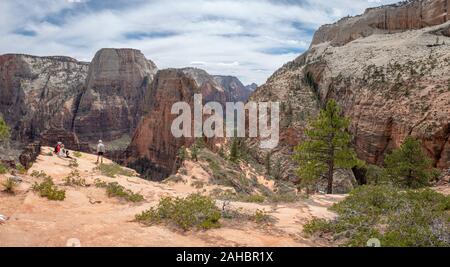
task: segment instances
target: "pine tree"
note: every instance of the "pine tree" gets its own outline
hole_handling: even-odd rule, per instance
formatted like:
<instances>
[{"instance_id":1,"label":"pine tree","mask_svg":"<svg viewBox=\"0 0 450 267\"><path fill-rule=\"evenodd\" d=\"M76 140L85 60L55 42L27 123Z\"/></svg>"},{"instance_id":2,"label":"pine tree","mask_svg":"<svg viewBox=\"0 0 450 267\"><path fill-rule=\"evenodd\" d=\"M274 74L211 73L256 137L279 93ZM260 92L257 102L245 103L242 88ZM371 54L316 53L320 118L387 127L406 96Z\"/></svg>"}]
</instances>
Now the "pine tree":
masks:
<instances>
[{"instance_id":1,"label":"pine tree","mask_svg":"<svg viewBox=\"0 0 450 267\"><path fill-rule=\"evenodd\" d=\"M270 152L266 154L265 160L266 174L270 176L271 174L271 152Z\"/></svg>"},{"instance_id":2,"label":"pine tree","mask_svg":"<svg viewBox=\"0 0 450 267\"><path fill-rule=\"evenodd\" d=\"M180 161L184 161L186 158L186 150L185 146L182 146L178 151L178 157Z\"/></svg>"},{"instance_id":3,"label":"pine tree","mask_svg":"<svg viewBox=\"0 0 450 267\"><path fill-rule=\"evenodd\" d=\"M398 185L402 187L413 188L420 188L429 185L429 182L432 175L431 161L423 150L420 141L414 138L409 136L405 140L399 149L395 150L385 158L386 171L389 177Z\"/></svg>"},{"instance_id":4,"label":"pine tree","mask_svg":"<svg viewBox=\"0 0 450 267\"><path fill-rule=\"evenodd\" d=\"M308 187L316 183L323 176L327 177L328 182L327 189L328 194L333 194L333 176L336 168L351 168L359 164L355 151L351 148L351 136L347 131L350 121L341 115L341 109L334 100L330 100L325 109L321 110L319 116L310 122L309 126L305 132L306 140L295 148L294 159L299 163L299 167L297 171L302 180L302 185Z\"/></svg>"},{"instance_id":5,"label":"pine tree","mask_svg":"<svg viewBox=\"0 0 450 267\"><path fill-rule=\"evenodd\" d=\"M238 138L234 137L232 140L232 142L230 150L230 160L233 162L237 162L237 161L239 157L239 142Z\"/></svg>"},{"instance_id":6,"label":"pine tree","mask_svg":"<svg viewBox=\"0 0 450 267\"><path fill-rule=\"evenodd\" d=\"M191 156L192 160L196 162L198 161L198 157L199 149L197 145L198 144L195 144L191 146Z\"/></svg>"}]
</instances>

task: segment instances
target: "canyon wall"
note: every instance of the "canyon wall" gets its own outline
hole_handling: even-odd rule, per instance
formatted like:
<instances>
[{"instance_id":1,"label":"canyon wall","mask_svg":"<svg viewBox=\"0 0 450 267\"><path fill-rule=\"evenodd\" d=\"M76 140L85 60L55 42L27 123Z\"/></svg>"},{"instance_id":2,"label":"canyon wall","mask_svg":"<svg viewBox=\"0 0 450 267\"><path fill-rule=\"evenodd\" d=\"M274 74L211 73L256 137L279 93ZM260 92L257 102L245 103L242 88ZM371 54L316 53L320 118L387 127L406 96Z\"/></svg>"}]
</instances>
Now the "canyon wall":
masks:
<instances>
[{"instance_id":1,"label":"canyon wall","mask_svg":"<svg viewBox=\"0 0 450 267\"><path fill-rule=\"evenodd\" d=\"M344 18L334 24L321 26L315 34L311 45L316 45L325 42L329 42L333 45L338 46L343 45L356 39L369 36L373 34L381 34L396 33L409 30L414 30L442 24L449 20L450 16L450 0L416 0L402 2L398 4L388 5L380 7L367 9L363 15Z\"/></svg>"},{"instance_id":2,"label":"canyon wall","mask_svg":"<svg viewBox=\"0 0 450 267\"><path fill-rule=\"evenodd\" d=\"M182 146L188 147L194 142L194 138L175 138L171 132L171 126L174 119L179 116L171 113L172 105L178 102L185 102L190 106L192 113L190 122L193 130L194 94L202 94L203 104L213 101L220 103L224 108L226 102L246 101L249 95L248 91L237 78L226 76L211 76L204 70L193 68L186 68L182 69L170 69L158 71L152 84L145 97L144 104L144 116L135 133L130 145L124 154L119 157L121 162L137 170L150 180L161 180L167 177L177 169L176 159L179 151ZM204 116L201 120L205 120L208 116Z\"/></svg>"},{"instance_id":3,"label":"canyon wall","mask_svg":"<svg viewBox=\"0 0 450 267\"><path fill-rule=\"evenodd\" d=\"M247 141L255 156L263 163L266 155L271 152L274 163L281 162L284 179L298 180L295 170L296 165L292 160L293 148L304 139L303 132L309 119L317 115L320 108L324 106L328 99L334 98L343 108L345 113L352 121L350 130L354 138L353 142L358 156L370 164L383 164L385 155L398 147L409 134L422 141L424 149L433 161L434 166L441 168L450 168L450 39L447 34L450 24L442 15L445 1L422 1L424 18L429 21L416 29L413 22L408 22L405 27L388 26L393 31L376 34L361 34L359 28L354 29L349 26L351 21L354 27L365 27L370 24L363 21L373 21L373 15L385 10L393 17L402 18L407 9L419 4L419 0L406 4L373 9L358 17L344 20L326 28L333 27L328 33L321 28L318 32L309 50L295 60L288 63L280 69L251 95L250 100L257 101L281 101L281 144L274 150L262 150L258 148L258 140Z\"/></svg>"},{"instance_id":4,"label":"canyon wall","mask_svg":"<svg viewBox=\"0 0 450 267\"><path fill-rule=\"evenodd\" d=\"M77 103L83 92L83 88L88 72L89 64L66 57L40 57L25 55L10 54L0 56L0 112L12 129L13 138L24 142L31 141L37 138L49 128L63 128L69 130L73 128L73 121L76 111Z\"/></svg>"},{"instance_id":5,"label":"canyon wall","mask_svg":"<svg viewBox=\"0 0 450 267\"><path fill-rule=\"evenodd\" d=\"M85 140L94 141L101 139L108 141L119 138L124 135L132 135L136 127L140 120L142 101L148 87L152 81L157 69L156 65L145 57L139 50L129 49L100 49L96 54L89 67L89 70L85 85L86 89L81 97L75 116L73 129L76 134Z\"/></svg>"}]
</instances>

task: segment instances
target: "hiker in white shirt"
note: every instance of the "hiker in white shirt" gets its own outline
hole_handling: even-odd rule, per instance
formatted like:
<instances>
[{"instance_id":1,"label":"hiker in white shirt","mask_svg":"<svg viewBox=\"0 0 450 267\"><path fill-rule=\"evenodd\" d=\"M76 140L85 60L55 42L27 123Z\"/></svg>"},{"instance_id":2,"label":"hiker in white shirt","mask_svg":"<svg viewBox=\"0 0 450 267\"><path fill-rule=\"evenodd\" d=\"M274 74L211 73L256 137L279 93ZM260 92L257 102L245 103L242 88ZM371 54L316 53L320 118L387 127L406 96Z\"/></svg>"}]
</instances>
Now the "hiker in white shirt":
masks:
<instances>
[{"instance_id":1,"label":"hiker in white shirt","mask_svg":"<svg viewBox=\"0 0 450 267\"><path fill-rule=\"evenodd\" d=\"M98 155L96 164L100 163L99 162L99 159L101 159L101 164L103 164L103 158L105 151L105 146L102 141L103 140L99 140L98 142L97 149L97 155Z\"/></svg>"}]
</instances>

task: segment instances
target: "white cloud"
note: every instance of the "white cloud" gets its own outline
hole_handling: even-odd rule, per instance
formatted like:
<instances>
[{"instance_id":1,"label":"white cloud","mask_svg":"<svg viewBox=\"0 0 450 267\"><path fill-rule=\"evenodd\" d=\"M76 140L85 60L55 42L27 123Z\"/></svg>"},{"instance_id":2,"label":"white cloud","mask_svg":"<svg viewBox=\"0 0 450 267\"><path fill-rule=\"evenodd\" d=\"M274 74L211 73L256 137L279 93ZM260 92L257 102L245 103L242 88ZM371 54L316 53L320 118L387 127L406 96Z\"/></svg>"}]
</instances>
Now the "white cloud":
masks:
<instances>
[{"instance_id":1,"label":"white cloud","mask_svg":"<svg viewBox=\"0 0 450 267\"><path fill-rule=\"evenodd\" d=\"M155 0L150 2L138 0L130 1L114 0L106 3L99 0L84 1L80 3L71 3L67 0L48 0L26 1L1 0L0 5L0 53L24 53L40 55L67 55L82 60L93 57L97 50L104 47L129 47L142 50L146 57L152 60L161 68L173 67L200 66L212 74L236 75L245 83L256 82L261 84L279 67L298 56L302 50L307 49L314 30L322 24L333 22L343 16L361 13L367 7L381 4L370 0L304 0L300 1L250 0L246 1L228 0L175 0L171 1ZM27 34L17 34L17 30L21 30ZM380 3L395 2L390 0L384 1ZM108 3L115 7L107 8Z\"/></svg>"}]
</instances>

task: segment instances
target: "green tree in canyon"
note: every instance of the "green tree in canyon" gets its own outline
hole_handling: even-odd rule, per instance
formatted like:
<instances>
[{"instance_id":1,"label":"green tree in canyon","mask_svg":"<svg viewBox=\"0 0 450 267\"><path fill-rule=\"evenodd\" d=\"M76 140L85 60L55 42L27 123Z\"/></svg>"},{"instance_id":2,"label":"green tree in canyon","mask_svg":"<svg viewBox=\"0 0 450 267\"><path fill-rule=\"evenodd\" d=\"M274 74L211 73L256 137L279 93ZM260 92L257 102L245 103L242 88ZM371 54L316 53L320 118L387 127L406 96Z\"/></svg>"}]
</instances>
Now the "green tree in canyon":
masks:
<instances>
[{"instance_id":1,"label":"green tree in canyon","mask_svg":"<svg viewBox=\"0 0 450 267\"><path fill-rule=\"evenodd\" d=\"M399 149L395 150L385 158L386 171L388 175L397 186L411 188L418 188L428 186L432 175L431 161L423 150L420 141L412 137L407 137Z\"/></svg>"},{"instance_id":2,"label":"green tree in canyon","mask_svg":"<svg viewBox=\"0 0 450 267\"><path fill-rule=\"evenodd\" d=\"M297 172L302 180L302 185L307 187L317 183L323 177L327 177L327 194L333 194L333 179L335 169L340 168L351 168L357 165L359 162L354 151L351 146L351 136L347 130L350 123L349 119L342 116L342 110L334 100L330 100L317 117L310 122L305 133L306 137L305 141L299 144L295 149L294 159L298 162L299 166Z\"/></svg>"}]
</instances>

